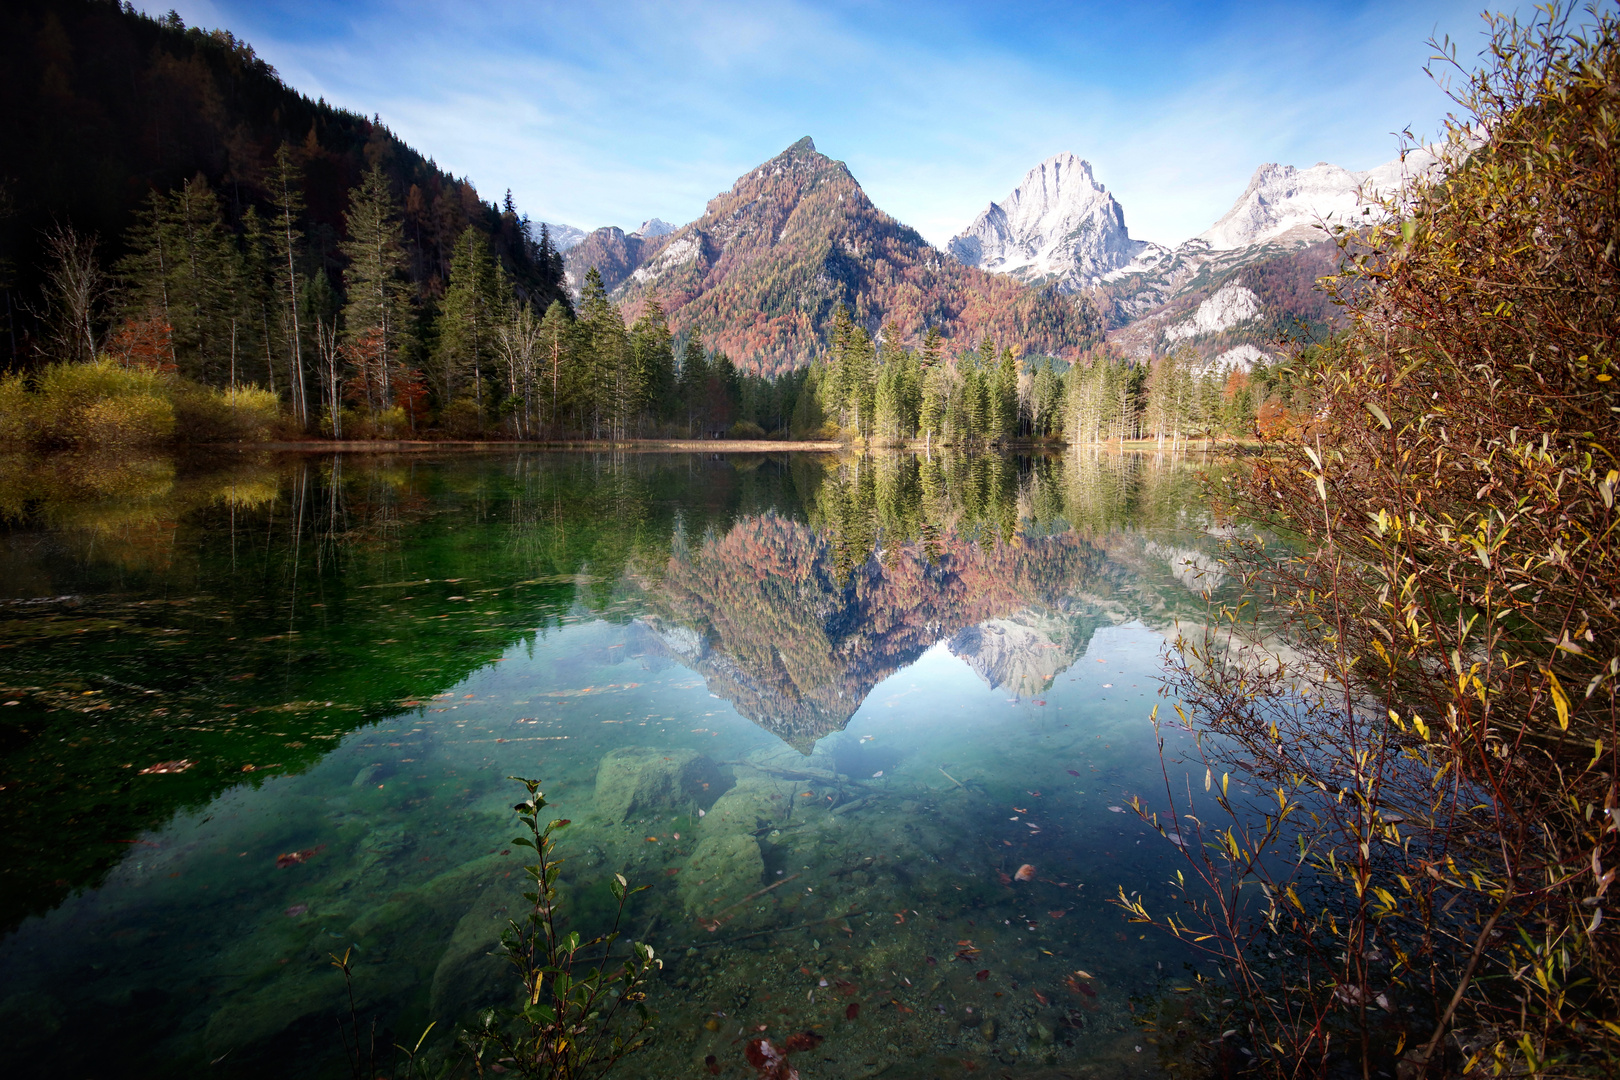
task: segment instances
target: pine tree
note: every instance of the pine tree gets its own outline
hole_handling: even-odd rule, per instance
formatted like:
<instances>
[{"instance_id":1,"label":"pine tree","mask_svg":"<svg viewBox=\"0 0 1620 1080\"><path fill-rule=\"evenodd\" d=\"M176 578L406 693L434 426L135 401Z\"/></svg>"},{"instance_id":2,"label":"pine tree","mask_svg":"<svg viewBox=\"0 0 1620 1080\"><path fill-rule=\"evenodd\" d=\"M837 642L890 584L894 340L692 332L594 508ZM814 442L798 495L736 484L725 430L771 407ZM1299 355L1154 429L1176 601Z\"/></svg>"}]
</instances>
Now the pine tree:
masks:
<instances>
[{"instance_id":1,"label":"pine tree","mask_svg":"<svg viewBox=\"0 0 1620 1080\"><path fill-rule=\"evenodd\" d=\"M374 414L392 405L396 359L409 325L404 275L407 267L402 224L397 214L387 179L380 166L374 166L350 193L350 205L344 219L347 237L339 247L350 263L345 273L344 338L367 403Z\"/></svg>"},{"instance_id":2,"label":"pine tree","mask_svg":"<svg viewBox=\"0 0 1620 1080\"><path fill-rule=\"evenodd\" d=\"M676 392L675 361L672 338L663 309L655 298L650 300L631 331L631 350L634 362L635 377L640 386L640 398L637 408L638 413L653 422L662 423L673 417L677 405Z\"/></svg>"},{"instance_id":3,"label":"pine tree","mask_svg":"<svg viewBox=\"0 0 1620 1080\"><path fill-rule=\"evenodd\" d=\"M549 305L540 326L541 395L546 401L547 426L554 436L566 431L565 417L573 402L577 400L576 385L578 381L575 348L574 320L568 309L559 299Z\"/></svg>"},{"instance_id":4,"label":"pine tree","mask_svg":"<svg viewBox=\"0 0 1620 1080\"><path fill-rule=\"evenodd\" d=\"M709 371L702 336L694 330L688 337L682 350L678 383L678 394L686 419L688 435L696 433L704 415L704 400L708 390Z\"/></svg>"},{"instance_id":5,"label":"pine tree","mask_svg":"<svg viewBox=\"0 0 1620 1080\"><path fill-rule=\"evenodd\" d=\"M510 289L484 235L469 225L457 240L451 264L451 275L437 323L438 337L434 363L443 392L442 404L449 407L470 383L474 410L480 424L486 420L487 405L485 381L497 365L495 328L506 319L510 304Z\"/></svg>"},{"instance_id":6,"label":"pine tree","mask_svg":"<svg viewBox=\"0 0 1620 1080\"><path fill-rule=\"evenodd\" d=\"M599 271L593 266L588 272L582 289L579 319L590 423L593 437L602 438L604 430L612 437L621 437L623 424L639 394L630 360L627 334L620 309L609 299Z\"/></svg>"}]
</instances>

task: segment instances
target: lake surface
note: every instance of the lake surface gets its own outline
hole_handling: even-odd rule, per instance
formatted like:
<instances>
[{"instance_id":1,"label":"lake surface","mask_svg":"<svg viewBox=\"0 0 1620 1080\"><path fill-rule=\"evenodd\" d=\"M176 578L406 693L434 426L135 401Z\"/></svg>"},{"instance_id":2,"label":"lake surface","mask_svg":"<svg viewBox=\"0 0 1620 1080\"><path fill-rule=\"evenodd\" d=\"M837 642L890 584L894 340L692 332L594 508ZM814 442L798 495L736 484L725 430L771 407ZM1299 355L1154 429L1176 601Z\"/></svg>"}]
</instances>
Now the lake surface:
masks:
<instances>
[{"instance_id":1,"label":"lake surface","mask_svg":"<svg viewBox=\"0 0 1620 1080\"><path fill-rule=\"evenodd\" d=\"M535 777L569 827L559 834L566 912L587 933L604 925L611 873L653 887L632 901L628 929L666 959L650 997L660 1033L622 1074L666 1077L750 1074L738 1033L818 1031L826 1041L793 1057L803 1077L1039 1074L1155 1075L1163 1063L1133 1019L1188 979L1184 949L1128 923L1110 903L1121 889L1163 900L1180 853L1127 809L1165 789L1150 716L1175 619L1200 619L1218 545L1191 468L1148 457L975 458L513 454L242 458L204 464L135 458L0 461L0 1064L10 1076L182 1075L347 1076L335 1021L347 1008L330 955L352 949L360 1014L403 1042L436 1020L435 1036L516 993L512 970L490 953L522 899L513 774Z\"/></svg>"}]
</instances>

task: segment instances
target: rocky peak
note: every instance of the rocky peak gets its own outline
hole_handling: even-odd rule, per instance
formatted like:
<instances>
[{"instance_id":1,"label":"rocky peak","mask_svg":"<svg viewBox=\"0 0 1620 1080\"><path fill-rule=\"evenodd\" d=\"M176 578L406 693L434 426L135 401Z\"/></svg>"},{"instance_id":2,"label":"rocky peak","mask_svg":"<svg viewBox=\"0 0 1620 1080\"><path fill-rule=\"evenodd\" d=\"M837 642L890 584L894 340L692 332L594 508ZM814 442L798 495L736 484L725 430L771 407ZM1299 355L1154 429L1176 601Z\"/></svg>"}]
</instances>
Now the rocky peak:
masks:
<instances>
[{"instance_id":1,"label":"rocky peak","mask_svg":"<svg viewBox=\"0 0 1620 1080\"><path fill-rule=\"evenodd\" d=\"M1013 275L1029 282L1055 280L1061 290L1074 291L1096 282L1103 275L1127 265L1145 245L1130 239L1121 206L1094 177L1090 163L1071 153L1059 153L1038 164L1002 202L990 204L971 225L949 243L948 251L966 265Z\"/></svg>"},{"instance_id":2,"label":"rocky peak","mask_svg":"<svg viewBox=\"0 0 1620 1080\"><path fill-rule=\"evenodd\" d=\"M645 221L629 235L646 239L653 239L671 234L676 230L676 226L655 217Z\"/></svg>"},{"instance_id":3,"label":"rocky peak","mask_svg":"<svg viewBox=\"0 0 1620 1080\"><path fill-rule=\"evenodd\" d=\"M1406 181L1435 166L1438 159L1430 149L1421 148L1398 159L1366 171L1354 172L1323 161L1305 169L1269 162L1258 167L1234 206L1198 239L1206 241L1214 251L1228 250L1276 240L1306 243L1324 238L1318 224L1351 224L1366 220L1368 207L1400 189Z\"/></svg>"}]
</instances>

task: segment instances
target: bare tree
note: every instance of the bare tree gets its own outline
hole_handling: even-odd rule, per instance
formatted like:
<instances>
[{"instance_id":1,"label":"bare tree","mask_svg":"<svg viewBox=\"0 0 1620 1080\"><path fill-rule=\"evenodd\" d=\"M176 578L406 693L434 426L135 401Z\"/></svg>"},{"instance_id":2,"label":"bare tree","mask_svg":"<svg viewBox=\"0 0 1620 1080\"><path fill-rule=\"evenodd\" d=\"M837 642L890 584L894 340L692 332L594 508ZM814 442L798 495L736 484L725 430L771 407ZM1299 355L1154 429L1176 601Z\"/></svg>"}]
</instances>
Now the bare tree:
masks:
<instances>
[{"instance_id":1,"label":"bare tree","mask_svg":"<svg viewBox=\"0 0 1620 1080\"><path fill-rule=\"evenodd\" d=\"M97 261L95 252L97 237L78 234L71 226L57 223L44 233L47 259L44 289L45 309L41 320L47 327L48 348L57 359L68 362L92 362L98 350L95 321L98 309L108 292L108 282Z\"/></svg>"}]
</instances>

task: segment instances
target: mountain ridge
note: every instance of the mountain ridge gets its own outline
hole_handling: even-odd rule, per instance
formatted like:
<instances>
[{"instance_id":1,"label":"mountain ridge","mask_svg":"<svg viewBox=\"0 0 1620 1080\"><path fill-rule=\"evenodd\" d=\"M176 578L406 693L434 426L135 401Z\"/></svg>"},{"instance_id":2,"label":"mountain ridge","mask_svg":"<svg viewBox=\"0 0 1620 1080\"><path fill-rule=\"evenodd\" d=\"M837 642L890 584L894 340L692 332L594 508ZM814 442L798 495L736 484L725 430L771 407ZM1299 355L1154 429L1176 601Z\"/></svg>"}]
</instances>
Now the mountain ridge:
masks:
<instances>
[{"instance_id":1,"label":"mountain ridge","mask_svg":"<svg viewBox=\"0 0 1620 1080\"><path fill-rule=\"evenodd\" d=\"M632 320L652 298L659 301L677 332L696 332L752 370L775 374L803 365L820 351L834 309L841 303L871 333L893 320L907 339L935 326L947 336L976 341L982 335L1038 353L1073 356L1101 338L1101 318L1089 302L965 266L928 244L919 233L875 207L844 163L822 155L808 135L739 177L732 187L709 200L703 215L663 236L640 238L612 229L598 229L567 255L570 284L578 290L592 265Z\"/></svg>"}]
</instances>

